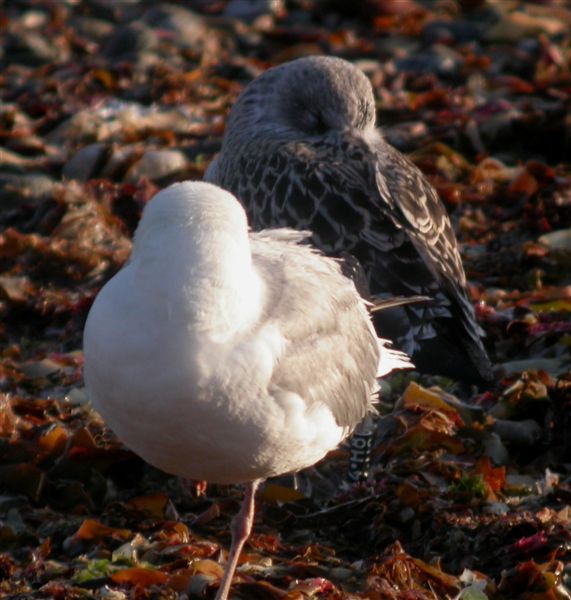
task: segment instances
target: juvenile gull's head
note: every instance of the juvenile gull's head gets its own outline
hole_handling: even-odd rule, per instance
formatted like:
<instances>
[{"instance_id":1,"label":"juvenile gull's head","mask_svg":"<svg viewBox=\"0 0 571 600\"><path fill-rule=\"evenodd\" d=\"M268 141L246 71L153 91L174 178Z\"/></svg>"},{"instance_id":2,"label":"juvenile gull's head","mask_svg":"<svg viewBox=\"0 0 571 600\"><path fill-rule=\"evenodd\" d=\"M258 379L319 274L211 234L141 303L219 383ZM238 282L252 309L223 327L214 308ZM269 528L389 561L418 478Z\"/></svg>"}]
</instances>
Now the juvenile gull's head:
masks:
<instances>
[{"instance_id":1,"label":"juvenile gull's head","mask_svg":"<svg viewBox=\"0 0 571 600\"><path fill-rule=\"evenodd\" d=\"M250 134L259 133L261 127L268 131L289 132L298 137L301 133L307 136L322 135L331 131L353 129L362 131L373 129L375 124L375 107L372 87L367 77L351 63L337 57L312 56L299 59L268 70L249 84L234 106L227 124L227 138L239 137L241 141Z\"/></svg>"}]
</instances>

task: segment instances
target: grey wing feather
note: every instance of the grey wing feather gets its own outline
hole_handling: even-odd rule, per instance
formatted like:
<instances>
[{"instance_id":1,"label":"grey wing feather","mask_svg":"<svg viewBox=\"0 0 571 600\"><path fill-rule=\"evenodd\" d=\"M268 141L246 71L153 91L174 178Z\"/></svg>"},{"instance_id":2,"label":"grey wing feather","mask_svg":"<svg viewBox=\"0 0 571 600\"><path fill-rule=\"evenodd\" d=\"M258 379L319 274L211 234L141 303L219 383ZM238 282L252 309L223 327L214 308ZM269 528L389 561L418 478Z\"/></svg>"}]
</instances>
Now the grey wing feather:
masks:
<instances>
[{"instance_id":1,"label":"grey wing feather","mask_svg":"<svg viewBox=\"0 0 571 600\"><path fill-rule=\"evenodd\" d=\"M310 231L302 230L294 230L290 228L276 228L266 229L262 231L256 232L254 236L256 240L268 240L282 242L296 243L298 244L310 240L312 234Z\"/></svg>"},{"instance_id":2,"label":"grey wing feather","mask_svg":"<svg viewBox=\"0 0 571 600\"><path fill-rule=\"evenodd\" d=\"M309 246L297 246L292 251L292 238L303 239L294 233L284 239L284 230L271 230L251 235L252 257L257 269L269 287L264 320L276 324L287 340L287 346L273 374L272 385L283 390L298 393L309 403L324 403L330 408L338 424L349 432L359 423L369 410L379 359L378 341L363 300L358 295L351 281L342 275L338 262L320 255ZM258 249L258 241L263 242L263 248Z\"/></svg>"},{"instance_id":3,"label":"grey wing feather","mask_svg":"<svg viewBox=\"0 0 571 600\"><path fill-rule=\"evenodd\" d=\"M393 214L406 229L410 239L437 280L451 282L464 286L466 282L465 274L458 249L456 237L446 210L435 190L420 171L409 159L381 140L375 150L375 155L378 162L376 170L376 181L379 193L386 203L391 198Z\"/></svg>"},{"instance_id":4,"label":"grey wing feather","mask_svg":"<svg viewBox=\"0 0 571 600\"><path fill-rule=\"evenodd\" d=\"M394 296L396 297L380 298L373 298L371 302L370 313L374 313L380 311L411 304L432 302L434 300L427 296Z\"/></svg>"},{"instance_id":5,"label":"grey wing feather","mask_svg":"<svg viewBox=\"0 0 571 600\"><path fill-rule=\"evenodd\" d=\"M375 153L379 162L376 175L377 184L381 196L392 199L393 205L393 215L407 232L408 236L437 283L447 292L443 304L448 306L449 314L457 320L458 325L457 330L465 342L465 349L486 378L491 377L491 366L481 340L484 333L476 321L474 309L466 290L466 279L454 231L447 213L437 193L417 167L408 159L382 140Z\"/></svg>"}]
</instances>

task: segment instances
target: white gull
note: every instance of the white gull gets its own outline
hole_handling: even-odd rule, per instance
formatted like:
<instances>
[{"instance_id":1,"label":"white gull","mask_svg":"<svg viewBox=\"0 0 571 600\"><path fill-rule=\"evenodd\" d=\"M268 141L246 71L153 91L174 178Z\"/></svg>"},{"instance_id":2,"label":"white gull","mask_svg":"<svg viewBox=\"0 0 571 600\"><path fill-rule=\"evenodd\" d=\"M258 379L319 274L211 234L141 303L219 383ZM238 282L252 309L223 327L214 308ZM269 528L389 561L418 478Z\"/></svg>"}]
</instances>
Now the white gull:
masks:
<instances>
[{"instance_id":1,"label":"white gull","mask_svg":"<svg viewBox=\"0 0 571 600\"><path fill-rule=\"evenodd\" d=\"M410 356L420 371L479 381L492 379L491 364L481 340L483 333L477 322L466 288L466 278L452 225L438 194L415 165L385 141L375 124L376 114L372 85L360 70L347 61L332 57L315 56L303 58L272 68L251 82L236 102L228 118L221 153L207 171L205 178L234 193L245 206L254 229L285 226L312 231L312 242L329 255L352 254L362 263L373 296L399 296L422 295L434 298L431 304L408 305L379 313L374 319L379 330Z\"/></svg>"},{"instance_id":2,"label":"white gull","mask_svg":"<svg viewBox=\"0 0 571 600\"><path fill-rule=\"evenodd\" d=\"M137 229L130 261L100 291L89 314L84 333L85 379L92 403L121 440L149 463L174 475L220 483L247 483L243 507L232 523L232 546L217 598L226 599L241 549L253 523L255 491L261 479L310 467L343 440L367 414L377 387L376 378L396 368L411 367L406 357L377 338L366 308L352 281L341 273L340 263L300 243L308 234L286 229L249 233L244 209L231 194L207 183L185 182L170 186L149 201Z\"/></svg>"}]
</instances>

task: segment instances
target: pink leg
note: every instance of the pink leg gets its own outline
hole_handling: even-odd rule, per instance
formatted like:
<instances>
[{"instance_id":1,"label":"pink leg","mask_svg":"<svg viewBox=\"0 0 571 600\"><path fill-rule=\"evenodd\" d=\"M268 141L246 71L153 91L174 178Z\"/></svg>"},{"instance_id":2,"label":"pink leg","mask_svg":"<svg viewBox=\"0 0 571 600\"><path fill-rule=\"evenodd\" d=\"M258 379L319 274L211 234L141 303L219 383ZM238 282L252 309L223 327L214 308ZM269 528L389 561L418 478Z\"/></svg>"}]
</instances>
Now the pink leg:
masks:
<instances>
[{"instance_id":1,"label":"pink leg","mask_svg":"<svg viewBox=\"0 0 571 600\"><path fill-rule=\"evenodd\" d=\"M245 493L241 508L232 520L231 528L232 534L232 539L231 546L223 576L216 596L216 600L227 600L231 585L232 579L236 569L241 551L245 542L248 538L251 532L254 520L255 512L255 494L261 480L255 480L245 485Z\"/></svg>"}]
</instances>

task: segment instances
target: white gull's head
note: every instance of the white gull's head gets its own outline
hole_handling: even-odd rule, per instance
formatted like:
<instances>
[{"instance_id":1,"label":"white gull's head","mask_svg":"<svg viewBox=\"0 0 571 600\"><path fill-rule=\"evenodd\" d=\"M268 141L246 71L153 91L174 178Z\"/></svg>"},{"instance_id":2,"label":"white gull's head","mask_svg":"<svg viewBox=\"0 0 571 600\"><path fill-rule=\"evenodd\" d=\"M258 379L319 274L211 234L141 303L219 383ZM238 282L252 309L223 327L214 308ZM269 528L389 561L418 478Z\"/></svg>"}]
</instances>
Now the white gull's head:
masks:
<instances>
[{"instance_id":1,"label":"white gull's head","mask_svg":"<svg viewBox=\"0 0 571 600\"><path fill-rule=\"evenodd\" d=\"M192 230L209 229L235 231L237 236L246 236L248 228L247 220L244 210L232 194L210 183L193 181L186 181L174 184L156 194L146 206L135 236L135 244L139 243L139 239L147 236L149 232L183 228Z\"/></svg>"},{"instance_id":2,"label":"white gull's head","mask_svg":"<svg viewBox=\"0 0 571 600\"><path fill-rule=\"evenodd\" d=\"M184 282L179 303L186 308L185 318L204 329L217 330L222 338L232 335L255 319L262 299L261 284L253 268L247 220L244 210L233 195L209 183L190 181L172 185L155 195L146 206L135 234L131 263L140 274L150 294L156 283L178 289L180 282Z\"/></svg>"},{"instance_id":3,"label":"white gull's head","mask_svg":"<svg viewBox=\"0 0 571 600\"><path fill-rule=\"evenodd\" d=\"M245 266L250 264L250 254L247 217L243 208L232 194L210 183L193 181L188 181L174 184L155 195L145 208L134 237L133 258L143 257L147 260L155 256L164 255L164 250L179 248L179 252L185 252L187 264L202 265L204 269L211 268L213 261L223 267L222 254L227 257L226 264L231 265L239 260Z\"/></svg>"}]
</instances>

